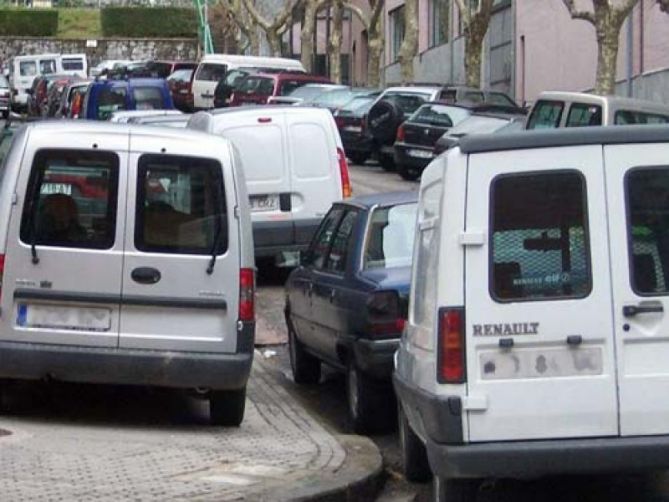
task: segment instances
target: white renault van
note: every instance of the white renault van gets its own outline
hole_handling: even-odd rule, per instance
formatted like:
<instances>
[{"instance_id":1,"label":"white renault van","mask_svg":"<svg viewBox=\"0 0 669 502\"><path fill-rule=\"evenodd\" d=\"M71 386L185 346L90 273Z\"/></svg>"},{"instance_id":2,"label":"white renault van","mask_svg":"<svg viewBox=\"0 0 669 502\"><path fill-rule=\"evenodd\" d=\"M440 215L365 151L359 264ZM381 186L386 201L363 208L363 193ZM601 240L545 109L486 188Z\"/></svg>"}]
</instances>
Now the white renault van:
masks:
<instances>
[{"instance_id":1,"label":"white renault van","mask_svg":"<svg viewBox=\"0 0 669 502\"><path fill-rule=\"evenodd\" d=\"M395 386L400 402L399 425L406 474L414 480L426 476L427 459L434 476L438 500L462 500L476 488L471 479L490 477L532 477L550 474L645 470L669 467L669 244L669 166L669 126L619 126L509 134L466 136L451 152L432 161L421 180L408 324L396 356Z\"/></svg>"},{"instance_id":2,"label":"white renault van","mask_svg":"<svg viewBox=\"0 0 669 502\"><path fill-rule=\"evenodd\" d=\"M314 232L334 201L349 197L352 193L345 155L337 127L329 110L310 107L278 106L269 105L222 109L209 112L197 112L189 121L188 128L203 131L228 138L238 149L245 172L250 199L256 258L273 258L278 265L295 265L298 252L307 248Z\"/></svg>"},{"instance_id":3,"label":"white renault van","mask_svg":"<svg viewBox=\"0 0 669 502\"><path fill-rule=\"evenodd\" d=\"M254 339L254 276L253 247L245 180L239 157L228 140L190 131L79 121L29 124L16 133L1 170L0 189L0 389L14 380L54 379L63 381L160 386L209 392L211 423L237 426L243 419L246 385L252 363Z\"/></svg>"},{"instance_id":4,"label":"white renault van","mask_svg":"<svg viewBox=\"0 0 669 502\"><path fill-rule=\"evenodd\" d=\"M27 89L30 89L35 78L42 75L54 74L59 71L60 58L60 54L42 54L38 55L15 56L10 63L10 73L9 78L11 87L15 94L11 103L18 109L26 109L28 98Z\"/></svg>"},{"instance_id":5,"label":"white renault van","mask_svg":"<svg viewBox=\"0 0 669 502\"><path fill-rule=\"evenodd\" d=\"M63 54L59 59L59 64L58 73L77 76L81 78L86 78L88 75L88 66L87 59L85 54Z\"/></svg>"},{"instance_id":6,"label":"white renault van","mask_svg":"<svg viewBox=\"0 0 669 502\"><path fill-rule=\"evenodd\" d=\"M214 92L219 81L223 79L230 70L241 68L268 70L278 70L302 72L307 72L300 61L288 58L217 54L210 54L203 57L195 71L192 83L192 91L194 98L194 108L197 110L210 109L214 108Z\"/></svg>"}]
</instances>

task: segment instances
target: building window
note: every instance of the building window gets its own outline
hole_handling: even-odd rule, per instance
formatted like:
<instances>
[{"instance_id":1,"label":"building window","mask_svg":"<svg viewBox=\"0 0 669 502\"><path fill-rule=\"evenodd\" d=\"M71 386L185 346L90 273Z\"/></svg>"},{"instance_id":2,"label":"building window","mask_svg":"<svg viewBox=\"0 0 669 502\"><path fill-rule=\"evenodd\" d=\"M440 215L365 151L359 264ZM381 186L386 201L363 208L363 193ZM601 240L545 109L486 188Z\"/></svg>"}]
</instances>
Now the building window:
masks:
<instances>
[{"instance_id":1,"label":"building window","mask_svg":"<svg viewBox=\"0 0 669 502\"><path fill-rule=\"evenodd\" d=\"M434 47L445 43L449 41L450 18L450 0L430 0L429 5L429 46Z\"/></svg>"},{"instance_id":2,"label":"building window","mask_svg":"<svg viewBox=\"0 0 669 502\"><path fill-rule=\"evenodd\" d=\"M402 6L389 12L390 40L391 43L390 48L390 53L391 61L394 62L398 59L401 46L405 33L404 6Z\"/></svg>"}]
</instances>

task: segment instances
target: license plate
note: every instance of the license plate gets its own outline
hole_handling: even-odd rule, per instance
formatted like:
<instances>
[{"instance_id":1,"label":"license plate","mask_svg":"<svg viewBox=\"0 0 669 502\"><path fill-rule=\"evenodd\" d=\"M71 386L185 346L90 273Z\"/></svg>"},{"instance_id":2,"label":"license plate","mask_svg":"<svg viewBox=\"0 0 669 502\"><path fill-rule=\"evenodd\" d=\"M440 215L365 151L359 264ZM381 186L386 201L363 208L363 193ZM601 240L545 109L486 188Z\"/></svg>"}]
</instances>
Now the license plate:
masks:
<instances>
[{"instance_id":1,"label":"license plate","mask_svg":"<svg viewBox=\"0 0 669 502\"><path fill-rule=\"evenodd\" d=\"M407 153L410 156L418 158L429 159L433 157L434 156L433 152L426 150L413 149L409 149Z\"/></svg>"},{"instance_id":2,"label":"license plate","mask_svg":"<svg viewBox=\"0 0 669 502\"><path fill-rule=\"evenodd\" d=\"M273 195L254 195L250 196L250 204L252 212L274 211L279 209L279 196L271 194Z\"/></svg>"},{"instance_id":3,"label":"license plate","mask_svg":"<svg viewBox=\"0 0 669 502\"><path fill-rule=\"evenodd\" d=\"M63 183L43 183L40 190L41 194L61 194L72 195L72 185Z\"/></svg>"},{"instance_id":4,"label":"license plate","mask_svg":"<svg viewBox=\"0 0 669 502\"><path fill-rule=\"evenodd\" d=\"M106 308L82 307L68 307L56 305L36 304L19 304L17 310L17 326L27 328L43 328L82 331L109 331L111 327L111 309Z\"/></svg>"},{"instance_id":5,"label":"license plate","mask_svg":"<svg viewBox=\"0 0 669 502\"><path fill-rule=\"evenodd\" d=\"M528 379L600 375L603 371L602 352L600 348L567 348L563 349L539 349L517 350L505 352L484 352L480 354L481 379L488 380Z\"/></svg>"},{"instance_id":6,"label":"license plate","mask_svg":"<svg viewBox=\"0 0 669 502\"><path fill-rule=\"evenodd\" d=\"M362 127L360 126L345 126L343 129L344 131L351 132L359 133L362 131Z\"/></svg>"}]
</instances>

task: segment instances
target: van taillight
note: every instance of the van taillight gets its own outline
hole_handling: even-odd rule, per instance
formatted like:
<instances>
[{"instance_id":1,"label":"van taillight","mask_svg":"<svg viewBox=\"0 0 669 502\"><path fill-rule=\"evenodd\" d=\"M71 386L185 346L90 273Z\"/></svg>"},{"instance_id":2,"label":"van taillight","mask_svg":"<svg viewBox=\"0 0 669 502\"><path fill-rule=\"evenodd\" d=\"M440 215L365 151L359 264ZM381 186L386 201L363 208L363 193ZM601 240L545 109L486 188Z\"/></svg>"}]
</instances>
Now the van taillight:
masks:
<instances>
[{"instance_id":1,"label":"van taillight","mask_svg":"<svg viewBox=\"0 0 669 502\"><path fill-rule=\"evenodd\" d=\"M342 198L348 198L352 196L352 189L350 181L348 167L345 154L342 148L337 148L338 161L339 165L342 187Z\"/></svg>"},{"instance_id":2,"label":"van taillight","mask_svg":"<svg viewBox=\"0 0 669 502\"><path fill-rule=\"evenodd\" d=\"M396 137L396 141L399 142L403 142L405 139L405 129L403 124L399 126L399 128L397 130Z\"/></svg>"},{"instance_id":3,"label":"van taillight","mask_svg":"<svg viewBox=\"0 0 669 502\"><path fill-rule=\"evenodd\" d=\"M438 335L437 348L438 352L437 371L437 379L439 383L461 383L465 382L465 357L464 308L442 308L439 312Z\"/></svg>"},{"instance_id":4,"label":"van taillight","mask_svg":"<svg viewBox=\"0 0 669 502\"><path fill-rule=\"evenodd\" d=\"M240 283L239 306L239 321L254 321L254 270L250 268L242 268L240 271Z\"/></svg>"}]
</instances>

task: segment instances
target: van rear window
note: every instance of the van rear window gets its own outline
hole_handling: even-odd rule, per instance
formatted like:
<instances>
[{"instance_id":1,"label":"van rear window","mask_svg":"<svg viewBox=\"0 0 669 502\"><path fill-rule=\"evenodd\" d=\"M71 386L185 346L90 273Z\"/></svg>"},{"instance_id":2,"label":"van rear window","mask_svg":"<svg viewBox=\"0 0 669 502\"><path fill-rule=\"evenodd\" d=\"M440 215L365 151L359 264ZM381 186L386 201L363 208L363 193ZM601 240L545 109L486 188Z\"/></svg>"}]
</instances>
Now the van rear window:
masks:
<instances>
[{"instance_id":1,"label":"van rear window","mask_svg":"<svg viewBox=\"0 0 669 502\"><path fill-rule=\"evenodd\" d=\"M64 70L69 71L84 70L83 60L78 58L71 58L69 59L63 58L61 62Z\"/></svg>"},{"instance_id":2,"label":"van rear window","mask_svg":"<svg viewBox=\"0 0 669 502\"><path fill-rule=\"evenodd\" d=\"M528 120L527 129L547 129L560 127L559 126L564 106L564 103L560 101L539 101L535 106Z\"/></svg>"},{"instance_id":3,"label":"van rear window","mask_svg":"<svg viewBox=\"0 0 669 502\"><path fill-rule=\"evenodd\" d=\"M119 161L115 153L108 152L81 150L40 150L35 156L23 211L20 235L23 243L49 246L106 249L113 247L115 233Z\"/></svg>"},{"instance_id":4,"label":"van rear window","mask_svg":"<svg viewBox=\"0 0 669 502\"><path fill-rule=\"evenodd\" d=\"M136 105L136 110L146 110L163 109L163 97L160 89L156 87L137 87L133 89L133 95Z\"/></svg>"},{"instance_id":5,"label":"van rear window","mask_svg":"<svg viewBox=\"0 0 669 502\"><path fill-rule=\"evenodd\" d=\"M214 159L152 154L140 156L138 171L135 234L135 246L139 251L185 254L223 254L228 248L228 218L220 163Z\"/></svg>"},{"instance_id":6,"label":"van rear window","mask_svg":"<svg viewBox=\"0 0 669 502\"><path fill-rule=\"evenodd\" d=\"M205 63L200 65L195 78L196 80L207 81L218 81L222 80L225 76L227 71L227 65L221 64L211 64Z\"/></svg>"},{"instance_id":7,"label":"van rear window","mask_svg":"<svg viewBox=\"0 0 669 502\"><path fill-rule=\"evenodd\" d=\"M500 176L493 181L491 193L490 216L492 234L490 250L491 255L490 288L492 297L498 301L515 301L586 297L591 291L591 281L585 180L580 173L573 171Z\"/></svg>"}]
</instances>

